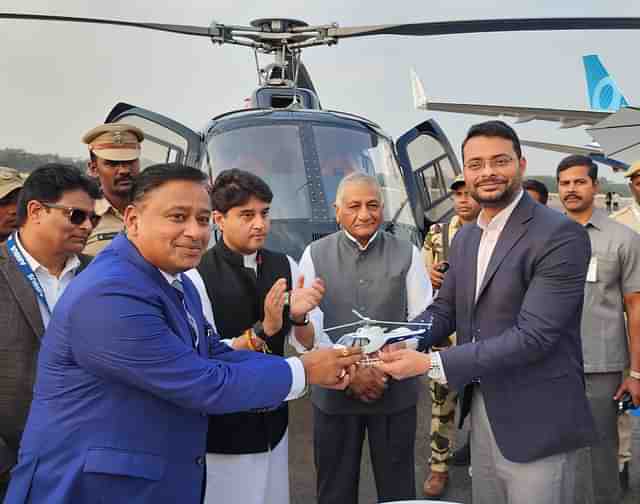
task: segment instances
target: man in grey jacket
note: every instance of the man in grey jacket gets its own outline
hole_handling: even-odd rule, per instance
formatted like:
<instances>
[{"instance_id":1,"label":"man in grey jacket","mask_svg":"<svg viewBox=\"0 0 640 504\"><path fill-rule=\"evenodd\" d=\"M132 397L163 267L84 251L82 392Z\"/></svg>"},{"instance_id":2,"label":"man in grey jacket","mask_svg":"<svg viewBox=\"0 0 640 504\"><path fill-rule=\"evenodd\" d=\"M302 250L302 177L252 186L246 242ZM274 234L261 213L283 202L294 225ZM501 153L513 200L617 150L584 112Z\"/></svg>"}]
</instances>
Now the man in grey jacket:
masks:
<instances>
[{"instance_id":1,"label":"man in grey jacket","mask_svg":"<svg viewBox=\"0 0 640 504\"><path fill-rule=\"evenodd\" d=\"M320 306L326 328L356 321L353 309L373 319L402 322L414 317L431 303L432 291L418 248L379 229L385 215L381 189L376 178L357 172L345 177L339 184L335 203L336 218L342 229L309 245L303 255L299 266L307 282L317 277L324 281L327 290ZM418 396L418 383L415 379L399 382L390 379L374 368L359 367L348 390L339 392L314 388L311 395L314 408L314 447L319 504L338 503L357 503L362 444L367 433L379 502L415 498L414 448L416 425L416 404ZM351 329L345 329L325 333L317 339L330 346Z\"/></svg>"}]
</instances>

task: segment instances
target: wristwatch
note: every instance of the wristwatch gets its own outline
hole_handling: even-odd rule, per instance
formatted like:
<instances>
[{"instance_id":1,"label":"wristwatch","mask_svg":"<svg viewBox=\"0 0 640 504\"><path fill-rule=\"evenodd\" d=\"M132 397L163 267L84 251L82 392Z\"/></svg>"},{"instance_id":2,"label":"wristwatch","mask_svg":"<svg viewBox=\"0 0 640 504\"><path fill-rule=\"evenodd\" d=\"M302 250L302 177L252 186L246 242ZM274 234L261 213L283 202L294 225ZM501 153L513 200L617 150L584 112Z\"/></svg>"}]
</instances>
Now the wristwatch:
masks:
<instances>
[{"instance_id":1,"label":"wristwatch","mask_svg":"<svg viewBox=\"0 0 640 504\"><path fill-rule=\"evenodd\" d=\"M289 318L293 326L306 326L308 325L310 321L308 313L307 312L304 316L302 323L295 320L290 316Z\"/></svg>"},{"instance_id":2,"label":"wristwatch","mask_svg":"<svg viewBox=\"0 0 640 504\"><path fill-rule=\"evenodd\" d=\"M266 340L268 336L265 333L263 325L261 321L257 321L252 327L252 330L255 335L256 336L262 340Z\"/></svg>"}]
</instances>

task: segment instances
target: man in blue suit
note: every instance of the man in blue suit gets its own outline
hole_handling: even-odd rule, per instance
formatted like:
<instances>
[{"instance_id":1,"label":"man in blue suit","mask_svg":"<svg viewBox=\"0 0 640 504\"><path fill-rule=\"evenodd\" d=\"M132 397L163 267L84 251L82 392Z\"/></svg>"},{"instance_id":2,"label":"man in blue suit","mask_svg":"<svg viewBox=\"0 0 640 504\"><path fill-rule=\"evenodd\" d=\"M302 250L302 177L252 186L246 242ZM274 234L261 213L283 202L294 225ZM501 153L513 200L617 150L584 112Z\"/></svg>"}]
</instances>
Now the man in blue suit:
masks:
<instances>
[{"instance_id":1,"label":"man in blue suit","mask_svg":"<svg viewBox=\"0 0 640 504\"><path fill-rule=\"evenodd\" d=\"M299 394L308 382L344 389L350 379L346 371L359 357L351 350L323 349L287 360L251 352L230 351L205 322L197 291L183 272L197 265L209 240L210 205L205 176L198 170L178 165L159 165L145 169L132 186L132 202L125 211L126 234L120 234L71 285L57 305L44 337L39 358L34 398L5 503L82 504L131 502L197 504L201 500L208 415L275 406Z\"/></svg>"},{"instance_id":2,"label":"man in blue suit","mask_svg":"<svg viewBox=\"0 0 640 504\"><path fill-rule=\"evenodd\" d=\"M450 251L450 267L436 301L417 319L432 322L431 331L423 341L423 348L441 342L456 329L458 346L428 354L402 349L383 354L382 370L398 378L424 373L462 392L462 419L471 411L471 460L473 468L473 504L565 504L574 502L576 450L591 443L595 437L595 428L585 393L580 326L584 286L590 254L590 241L584 229L564 216L533 201L521 187L526 164L516 132L502 121L491 121L471 127L463 144L464 176L473 196L483 207L476 225L466 226L457 234Z\"/></svg>"}]
</instances>

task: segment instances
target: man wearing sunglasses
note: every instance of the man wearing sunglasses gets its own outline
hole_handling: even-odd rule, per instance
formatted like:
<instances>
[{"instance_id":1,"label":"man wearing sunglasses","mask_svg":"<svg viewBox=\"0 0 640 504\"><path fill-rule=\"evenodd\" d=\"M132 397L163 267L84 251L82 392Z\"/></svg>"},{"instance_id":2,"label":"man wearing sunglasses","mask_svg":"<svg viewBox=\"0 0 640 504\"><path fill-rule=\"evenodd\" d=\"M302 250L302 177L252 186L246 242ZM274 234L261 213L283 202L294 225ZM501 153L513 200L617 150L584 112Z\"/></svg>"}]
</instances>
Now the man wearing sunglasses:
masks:
<instances>
[{"instance_id":1,"label":"man wearing sunglasses","mask_svg":"<svg viewBox=\"0 0 640 504\"><path fill-rule=\"evenodd\" d=\"M6 243L0 245L0 343L0 439L0 501L4 497L9 479L9 471L16 461L18 448L31 402L35 376L36 363L43 333L49 322L54 306L75 275L89 262L90 258L80 254L98 217L94 212L95 201L100 194L96 183L71 166L50 164L36 169L24 183L17 204L17 231L10 235Z\"/></svg>"},{"instance_id":2,"label":"man wearing sunglasses","mask_svg":"<svg viewBox=\"0 0 640 504\"><path fill-rule=\"evenodd\" d=\"M144 138L143 132L137 127L122 123L115 124L103 124L92 129L83 136L83 142L88 144L90 158L88 164L88 174L100 180L103 198L96 202L96 212L100 217L99 222L89 237L84 253L93 256L99 253L124 227L123 215L128 202L133 179L140 171L139 159L141 150L140 145Z\"/></svg>"}]
</instances>

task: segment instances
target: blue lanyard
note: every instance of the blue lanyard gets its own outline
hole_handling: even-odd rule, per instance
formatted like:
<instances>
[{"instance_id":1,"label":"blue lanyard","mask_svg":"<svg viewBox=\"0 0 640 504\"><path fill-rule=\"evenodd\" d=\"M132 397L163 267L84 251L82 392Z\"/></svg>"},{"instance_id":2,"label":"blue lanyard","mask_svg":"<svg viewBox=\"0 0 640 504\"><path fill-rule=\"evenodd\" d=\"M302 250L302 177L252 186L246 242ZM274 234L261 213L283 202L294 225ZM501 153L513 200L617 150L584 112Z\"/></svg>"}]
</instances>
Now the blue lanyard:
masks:
<instances>
[{"instance_id":1,"label":"blue lanyard","mask_svg":"<svg viewBox=\"0 0 640 504\"><path fill-rule=\"evenodd\" d=\"M9 252L16 262L18 267L25 278L31 285L33 290L40 301L46 308L49 315L51 315L51 310L45 296L44 291L36 275L35 274L17 245L15 238L15 232L7 240L7 247Z\"/></svg>"}]
</instances>

